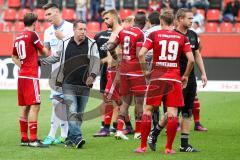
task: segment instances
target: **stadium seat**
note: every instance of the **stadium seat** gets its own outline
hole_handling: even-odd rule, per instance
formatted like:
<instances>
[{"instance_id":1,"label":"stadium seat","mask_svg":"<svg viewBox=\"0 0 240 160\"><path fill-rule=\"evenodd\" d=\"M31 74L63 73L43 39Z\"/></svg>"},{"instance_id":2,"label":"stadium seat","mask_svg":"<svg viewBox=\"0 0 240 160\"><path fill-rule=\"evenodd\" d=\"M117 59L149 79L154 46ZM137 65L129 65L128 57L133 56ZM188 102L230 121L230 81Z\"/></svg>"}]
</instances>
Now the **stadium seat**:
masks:
<instances>
[{"instance_id":1,"label":"stadium seat","mask_svg":"<svg viewBox=\"0 0 240 160\"><path fill-rule=\"evenodd\" d=\"M240 33L240 23L236 23L235 26L235 31L239 33Z\"/></svg>"},{"instance_id":2,"label":"stadium seat","mask_svg":"<svg viewBox=\"0 0 240 160\"><path fill-rule=\"evenodd\" d=\"M220 19L220 10L216 9L209 9L207 13L207 21L219 21Z\"/></svg>"},{"instance_id":3,"label":"stadium seat","mask_svg":"<svg viewBox=\"0 0 240 160\"><path fill-rule=\"evenodd\" d=\"M219 31L218 30L218 23L211 22L207 22L209 23L206 23L205 30L205 32L209 32L210 33Z\"/></svg>"},{"instance_id":4,"label":"stadium seat","mask_svg":"<svg viewBox=\"0 0 240 160\"><path fill-rule=\"evenodd\" d=\"M103 31L108 29L105 23L101 23L101 30Z\"/></svg>"},{"instance_id":5,"label":"stadium seat","mask_svg":"<svg viewBox=\"0 0 240 160\"><path fill-rule=\"evenodd\" d=\"M11 8L20 8L21 4L21 0L8 0L8 7Z\"/></svg>"},{"instance_id":6,"label":"stadium seat","mask_svg":"<svg viewBox=\"0 0 240 160\"><path fill-rule=\"evenodd\" d=\"M197 9L198 14L199 12L204 18L205 16L205 10L203 9Z\"/></svg>"},{"instance_id":7,"label":"stadium seat","mask_svg":"<svg viewBox=\"0 0 240 160\"><path fill-rule=\"evenodd\" d=\"M132 11L135 7L135 3L134 0L123 0L123 8L126 9L132 9Z\"/></svg>"},{"instance_id":8,"label":"stadium seat","mask_svg":"<svg viewBox=\"0 0 240 160\"><path fill-rule=\"evenodd\" d=\"M4 27L4 32L11 32L12 30L12 22L5 22Z\"/></svg>"},{"instance_id":9,"label":"stadium seat","mask_svg":"<svg viewBox=\"0 0 240 160\"><path fill-rule=\"evenodd\" d=\"M235 21L240 22L240 10L237 17L237 20Z\"/></svg>"},{"instance_id":10,"label":"stadium seat","mask_svg":"<svg viewBox=\"0 0 240 160\"><path fill-rule=\"evenodd\" d=\"M146 9L147 11L149 4L149 0L138 0L137 3L138 1L137 6L137 8L142 9Z\"/></svg>"},{"instance_id":11,"label":"stadium seat","mask_svg":"<svg viewBox=\"0 0 240 160\"><path fill-rule=\"evenodd\" d=\"M93 22L88 22L87 24L87 28L88 32L92 33L96 33L100 31L100 26L99 22L95 22L91 21Z\"/></svg>"},{"instance_id":12,"label":"stadium seat","mask_svg":"<svg viewBox=\"0 0 240 160\"><path fill-rule=\"evenodd\" d=\"M66 0L66 8L70 8L75 9L76 7L76 5L75 0Z\"/></svg>"},{"instance_id":13,"label":"stadium seat","mask_svg":"<svg viewBox=\"0 0 240 160\"><path fill-rule=\"evenodd\" d=\"M1 21L0 23L0 30L1 32L4 31L4 25Z\"/></svg>"},{"instance_id":14,"label":"stadium seat","mask_svg":"<svg viewBox=\"0 0 240 160\"><path fill-rule=\"evenodd\" d=\"M42 25L39 21L38 23L37 21L35 29L37 32L41 32L42 30Z\"/></svg>"},{"instance_id":15,"label":"stadium seat","mask_svg":"<svg viewBox=\"0 0 240 160\"><path fill-rule=\"evenodd\" d=\"M6 9L3 13L3 19L6 21L15 21L16 19L16 14L17 16L16 11L15 9Z\"/></svg>"},{"instance_id":16,"label":"stadium seat","mask_svg":"<svg viewBox=\"0 0 240 160\"><path fill-rule=\"evenodd\" d=\"M44 21L45 19L45 11L42 9L38 8L34 10L34 13L38 14L38 20L40 21Z\"/></svg>"},{"instance_id":17,"label":"stadium seat","mask_svg":"<svg viewBox=\"0 0 240 160\"><path fill-rule=\"evenodd\" d=\"M36 8L41 8L46 4L48 3L48 0L36 0Z\"/></svg>"},{"instance_id":18,"label":"stadium seat","mask_svg":"<svg viewBox=\"0 0 240 160\"><path fill-rule=\"evenodd\" d=\"M43 22L43 24L42 25L44 30L46 30L50 25L51 27L51 23L47 22Z\"/></svg>"},{"instance_id":19,"label":"stadium seat","mask_svg":"<svg viewBox=\"0 0 240 160\"><path fill-rule=\"evenodd\" d=\"M92 33L88 32L87 35L89 37L93 39L95 35L96 34Z\"/></svg>"},{"instance_id":20,"label":"stadium seat","mask_svg":"<svg viewBox=\"0 0 240 160\"><path fill-rule=\"evenodd\" d=\"M19 32L23 31L24 27L24 23L21 21L17 21L19 22L15 22L14 26L13 31L18 32Z\"/></svg>"},{"instance_id":21,"label":"stadium seat","mask_svg":"<svg viewBox=\"0 0 240 160\"><path fill-rule=\"evenodd\" d=\"M25 14L31 12L31 11L32 10L28 9L24 8L26 9L20 9L18 13L18 19L19 21L23 21L23 19Z\"/></svg>"},{"instance_id":22,"label":"stadium seat","mask_svg":"<svg viewBox=\"0 0 240 160\"><path fill-rule=\"evenodd\" d=\"M231 2L233 0L223 0L223 8L225 8L228 2Z\"/></svg>"},{"instance_id":23,"label":"stadium seat","mask_svg":"<svg viewBox=\"0 0 240 160\"><path fill-rule=\"evenodd\" d=\"M135 9L134 11L134 15L135 15L139 12L144 12L146 15L147 11L144 9Z\"/></svg>"},{"instance_id":24,"label":"stadium seat","mask_svg":"<svg viewBox=\"0 0 240 160\"><path fill-rule=\"evenodd\" d=\"M121 9L119 13L120 14L120 18L123 20L127 17L132 15L132 10L128 9Z\"/></svg>"},{"instance_id":25,"label":"stadium seat","mask_svg":"<svg viewBox=\"0 0 240 160\"><path fill-rule=\"evenodd\" d=\"M220 32L223 33L229 33L233 32L233 24L232 23L222 22L220 25Z\"/></svg>"},{"instance_id":26,"label":"stadium seat","mask_svg":"<svg viewBox=\"0 0 240 160\"><path fill-rule=\"evenodd\" d=\"M0 0L0 7L4 6L5 0Z\"/></svg>"},{"instance_id":27,"label":"stadium seat","mask_svg":"<svg viewBox=\"0 0 240 160\"><path fill-rule=\"evenodd\" d=\"M72 21L76 20L76 15L74 10L72 9L68 9L66 8L62 10L62 17L63 19L68 21Z\"/></svg>"}]
</instances>

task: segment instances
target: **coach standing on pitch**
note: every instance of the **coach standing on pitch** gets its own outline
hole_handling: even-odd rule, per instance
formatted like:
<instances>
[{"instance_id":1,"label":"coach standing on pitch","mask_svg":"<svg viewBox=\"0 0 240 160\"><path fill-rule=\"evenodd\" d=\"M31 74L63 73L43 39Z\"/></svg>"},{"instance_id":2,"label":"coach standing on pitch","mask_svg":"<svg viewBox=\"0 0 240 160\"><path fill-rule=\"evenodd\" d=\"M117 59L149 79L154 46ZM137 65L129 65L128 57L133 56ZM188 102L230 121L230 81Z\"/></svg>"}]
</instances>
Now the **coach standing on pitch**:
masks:
<instances>
[{"instance_id":1,"label":"coach standing on pitch","mask_svg":"<svg viewBox=\"0 0 240 160\"><path fill-rule=\"evenodd\" d=\"M69 124L69 130L67 140L65 144L66 147L72 147L81 148L85 141L82 137L80 127L82 120L82 114L87 103L90 89L99 71L100 65L99 53L95 41L91 39L86 36L86 22L79 20L74 22L73 26L74 36L70 38L66 39L62 41L59 46L59 50L56 55L50 56L41 60L41 64L52 64L60 61L61 65L56 79L56 85L62 86L64 95L64 100L69 106L68 120Z\"/></svg>"}]
</instances>

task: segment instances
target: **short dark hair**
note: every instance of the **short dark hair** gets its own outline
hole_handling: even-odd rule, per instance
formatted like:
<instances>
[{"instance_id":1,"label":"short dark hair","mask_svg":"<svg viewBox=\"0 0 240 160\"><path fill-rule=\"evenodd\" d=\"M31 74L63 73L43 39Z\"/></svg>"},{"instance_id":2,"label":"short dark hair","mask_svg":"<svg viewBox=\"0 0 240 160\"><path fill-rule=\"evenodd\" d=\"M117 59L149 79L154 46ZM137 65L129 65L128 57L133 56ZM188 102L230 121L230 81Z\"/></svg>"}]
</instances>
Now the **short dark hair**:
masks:
<instances>
[{"instance_id":1,"label":"short dark hair","mask_svg":"<svg viewBox=\"0 0 240 160\"><path fill-rule=\"evenodd\" d=\"M30 26L35 22L37 21L38 17L38 15L34 13L30 12L28 14L27 12L24 16L23 21L25 26Z\"/></svg>"},{"instance_id":2,"label":"short dark hair","mask_svg":"<svg viewBox=\"0 0 240 160\"><path fill-rule=\"evenodd\" d=\"M77 20L73 22L73 28L76 28L78 23L87 24L86 21L82 20Z\"/></svg>"},{"instance_id":3,"label":"short dark hair","mask_svg":"<svg viewBox=\"0 0 240 160\"><path fill-rule=\"evenodd\" d=\"M42 8L45 10L46 10L50 8L54 8L59 9L59 6L55 3L49 3L45 4Z\"/></svg>"},{"instance_id":4,"label":"short dark hair","mask_svg":"<svg viewBox=\"0 0 240 160\"><path fill-rule=\"evenodd\" d=\"M192 13L192 11L188 9L184 8L180 8L177 12L176 15L176 19L179 20L181 18L185 18L187 12L188 13Z\"/></svg>"},{"instance_id":5,"label":"short dark hair","mask_svg":"<svg viewBox=\"0 0 240 160\"><path fill-rule=\"evenodd\" d=\"M172 10L165 9L167 10L163 10L160 16L160 19L164 21L166 24L166 25L170 25L173 24L174 18L174 14Z\"/></svg>"},{"instance_id":6,"label":"short dark hair","mask_svg":"<svg viewBox=\"0 0 240 160\"><path fill-rule=\"evenodd\" d=\"M146 22L146 16L145 12L137 12L136 16L135 14L135 19L134 20L135 24L140 25L140 26L144 27Z\"/></svg>"},{"instance_id":7,"label":"short dark hair","mask_svg":"<svg viewBox=\"0 0 240 160\"><path fill-rule=\"evenodd\" d=\"M160 13L158 11L154 11L150 13L148 17L149 22L153 25L160 25Z\"/></svg>"}]
</instances>

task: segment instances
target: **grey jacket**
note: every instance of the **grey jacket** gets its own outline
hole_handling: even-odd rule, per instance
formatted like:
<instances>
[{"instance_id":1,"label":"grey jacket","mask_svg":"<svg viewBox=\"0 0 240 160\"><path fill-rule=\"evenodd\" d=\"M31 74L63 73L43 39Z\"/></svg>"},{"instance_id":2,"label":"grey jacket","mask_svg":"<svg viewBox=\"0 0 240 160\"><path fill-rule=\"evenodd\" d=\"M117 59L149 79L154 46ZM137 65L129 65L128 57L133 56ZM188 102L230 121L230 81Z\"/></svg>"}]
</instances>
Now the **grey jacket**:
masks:
<instances>
[{"instance_id":1,"label":"grey jacket","mask_svg":"<svg viewBox=\"0 0 240 160\"><path fill-rule=\"evenodd\" d=\"M44 58L40 60L41 64L42 65L53 64L60 61L60 66L56 79L56 86L58 86L62 84L64 79L64 74L63 74L65 59L65 52L69 42L72 37L69 38L61 40L58 46L59 50L54 54L48 57ZM88 75L93 74L98 75L100 69L100 65L99 52L97 46L97 45L94 40L88 37L85 38L88 38L88 57L90 60Z\"/></svg>"}]
</instances>

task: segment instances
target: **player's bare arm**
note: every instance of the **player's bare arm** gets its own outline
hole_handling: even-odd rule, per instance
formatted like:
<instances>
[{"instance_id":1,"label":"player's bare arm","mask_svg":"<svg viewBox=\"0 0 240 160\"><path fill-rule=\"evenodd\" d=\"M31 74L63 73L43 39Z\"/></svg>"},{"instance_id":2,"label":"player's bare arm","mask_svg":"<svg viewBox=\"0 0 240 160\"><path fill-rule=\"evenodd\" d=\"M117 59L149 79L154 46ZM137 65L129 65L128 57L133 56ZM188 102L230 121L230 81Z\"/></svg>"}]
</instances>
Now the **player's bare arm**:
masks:
<instances>
[{"instance_id":1,"label":"player's bare arm","mask_svg":"<svg viewBox=\"0 0 240 160\"><path fill-rule=\"evenodd\" d=\"M39 50L39 53L42 55L47 57L48 55L49 57L49 49L45 47L41 50Z\"/></svg>"},{"instance_id":2,"label":"player's bare arm","mask_svg":"<svg viewBox=\"0 0 240 160\"><path fill-rule=\"evenodd\" d=\"M12 59L15 64L20 68L21 66L21 62L18 56L14 55L12 55Z\"/></svg>"},{"instance_id":3,"label":"player's bare arm","mask_svg":"<svg viewBox=\"0 0 240 160\"><path fill-rule=\"evenodd\" d=\"M117 41L116 40L113 42L108 42L107 45L108 50L110 54L113 58L115 60L117 60L118 56L117 55L116 50L115 50L118 45Z\"/></svg>"},{"instance_id":4,"label":"player's bare arm","mask_svg":"<svg viewBox=\"0 0 240 160\"><path fill-rule=\"evenodd\" d=\"M120 26L115 30L113 31L110 37L108 42L107 43L107 44L111 44L115 43L115 40L118 34L122 29L122 27ZM108 61L108 66L111 67L115 67L117 65L117 61L113 59L110 52L108 50L107 54L108 52L108 57L107 55ZM120 52L119 49L121 47L116 47L114 50L115 50L117 56ZM111 51L113 52L115 52L113 51Z\"/></svg>"},{"instance_id":5,"label":"player's bare arm","mask_svg":"<svg viewBox=\"0 0 240 160\"><path fill-rule=\"evenodd\" d=\"M146 53L147 55L148 49L144 47L142 47L139 52L138 54L139 62L141 66L142 70L146 77L147 76L149 75L149 73L147 65L145 58Z\"/></svg>"},{"instance_id":6,"label":"player's bare arm","mask_svg":"<svg viewBox=\"0 0 240 160\"><path fill-rule=\"evenodd\" d=\"M196 50L195 53L195 61L201 73L201 78L203 87L205 87L207 83L207 77L203 61L202 57L199 50Z\"/></svg>"},{"instance_id":7,"label":"player's bare arm","mask_svg":"<svg viewBox=\"0 0 240 160\"><path fill-rule=\"evenodd\" d=\"M188 80L188 78L193 67L195 60L194 62L194 57L192 52L188 52L187 51L186 56L188 60L187 66L185 71L181 79L183 86L183 88L186 88Z\"/></svg>"}]
</instances>

